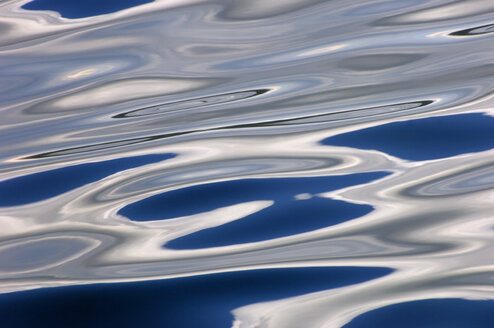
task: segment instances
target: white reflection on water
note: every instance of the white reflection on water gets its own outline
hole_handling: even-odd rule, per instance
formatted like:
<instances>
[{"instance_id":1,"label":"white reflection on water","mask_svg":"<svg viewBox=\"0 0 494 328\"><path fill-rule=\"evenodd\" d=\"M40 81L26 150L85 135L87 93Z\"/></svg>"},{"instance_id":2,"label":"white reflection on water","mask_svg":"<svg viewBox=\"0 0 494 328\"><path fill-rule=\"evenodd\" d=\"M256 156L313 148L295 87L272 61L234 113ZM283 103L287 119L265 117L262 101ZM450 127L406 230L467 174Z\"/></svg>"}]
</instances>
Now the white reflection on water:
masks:
<instances>
[{"instance_id":1,"label":"white reflection on water","mask_svg":"<svg viewBox=\"0 0 494 328\"><path fill-rule=\"evenodd\" d=\"M332 266L386 267L396 270L388 276L353 285L270 302L247 305L234 311L236 327L338 327L371 310L406 301L434 298L493 299L494 150L467 151L444 158L412 161L381 150L325 145L322 141L335 135L414 119L480 113L493 117L492 93L494 82L492 24L494 7L492 1L330 1L156 1L107 15L68 20L51 11L28 11L21 8L26 1L10 1L0 5L1 104L0 151L0 177L2 181L77 165L148 154L177 154L174 158L122 170L39 202L0 207L0 292L9 292L37 288L101 282L136 281L265 268ZM375 209L366 215L328 227L267 240L210 248L175 250L162 247L171 240L242 219L278 204L272 199L259 199L165 220L137 221L119 214L123 207L158 194L211 183L257 178L340 176L368 172L389 172L388 176L372 181L315 194L302 190L292 196L295 202L324 198L371 206ZM183 206L195 207L193 198ZM390 134L388 143L399 142Z\"/></svg>"}]
</instances>

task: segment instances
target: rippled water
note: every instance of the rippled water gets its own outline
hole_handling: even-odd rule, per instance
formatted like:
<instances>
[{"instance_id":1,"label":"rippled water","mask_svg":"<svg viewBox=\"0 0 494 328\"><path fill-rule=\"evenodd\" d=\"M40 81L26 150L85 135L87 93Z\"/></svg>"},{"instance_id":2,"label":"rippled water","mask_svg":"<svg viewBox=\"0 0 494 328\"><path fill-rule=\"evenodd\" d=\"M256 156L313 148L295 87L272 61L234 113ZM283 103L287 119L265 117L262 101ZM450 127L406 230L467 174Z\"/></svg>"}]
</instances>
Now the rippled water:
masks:
<instances>
[{"instance_id":1,"label":"rippled water","mask_svg":"<svg viewBox=\"0 0 494 328\"><path fill-rule=\"evenodd\" d=\"M242 0L131 0L119 1L7 0L0 3L0 227L0 327L346 327L494 327L494 10L493 0L402 0L398 1Z\"/></svg>"}]
</instances>

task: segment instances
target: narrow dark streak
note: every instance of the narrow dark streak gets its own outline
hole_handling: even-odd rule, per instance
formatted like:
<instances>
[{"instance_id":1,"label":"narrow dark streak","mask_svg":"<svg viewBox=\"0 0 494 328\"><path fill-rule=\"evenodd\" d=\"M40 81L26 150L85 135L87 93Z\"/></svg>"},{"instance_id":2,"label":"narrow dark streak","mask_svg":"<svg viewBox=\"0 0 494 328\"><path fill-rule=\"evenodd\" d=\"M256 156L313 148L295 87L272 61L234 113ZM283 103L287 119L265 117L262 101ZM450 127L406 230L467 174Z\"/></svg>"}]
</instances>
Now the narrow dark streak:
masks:
<instances>
[{"instance_id":1,"label":"narrow dark streak","mask_svg":"<svg viewBox=\"0 0 494 328\"><path fill-rule=\"evenodd\" d=\"M481 35L485 34L494 33L494 24L489 24L481 26L453 32L448 35L454 36L458 36L462 37L467 36Z\"/></svg>"},{"instance_id":2,"label":"narrow dark streak","mask_svg":"<svg viewBox=\"0 0 494 328\"><path fill-rule=\"evenodd\" d=\"M146 116L155 115L163 113L167 113L194 108L204 107L205 106L222 104L246 99L261 95L271 90L268 89L260 89L258 90L250 90L217 95L174 102L152 106L130 111L112 116L112 118L128 118ZM223 99L226 97L234 97L237 96L237 98L231 99ZM248 94L241 97L238 96L243 94ZM221 99L214 101L217 98Z\"/></svg>"},{"instance_id":3,"label":"narrow dark streak","mask_svg":"<svg viewBox=\"0 0 494 328\"><path fill-rule=\"evenodd\" d=\"M23 160L29 160L62 156L72 154L84 153L130 145L151 141L170 138L195 133L202 132L226 130L244 128L253 128L288 125L296 125L314 122L308 122L300 123L299 121L308 119L329 117L329 119L317 122L327 122L345 120L344 118L337 119L335 116L341 114L356 113L360 113L365 110L370 110L389 107L390 108L406 105L413 105L413 107L403 109L391 110L386 112L368 115L370 117L392 113L406 111L433 104L433 100L425 100L416 102L393 104L394 105L372 107L364 109L358 109L341 112L326 114L320 114L307 116L298 118L294 118L264 122L232 125L223 127L187 131L142 137L85 146L75 147L37 154L21 158ZM362 115L356 117L362 117Z\"/></svg>"}]
</instances>

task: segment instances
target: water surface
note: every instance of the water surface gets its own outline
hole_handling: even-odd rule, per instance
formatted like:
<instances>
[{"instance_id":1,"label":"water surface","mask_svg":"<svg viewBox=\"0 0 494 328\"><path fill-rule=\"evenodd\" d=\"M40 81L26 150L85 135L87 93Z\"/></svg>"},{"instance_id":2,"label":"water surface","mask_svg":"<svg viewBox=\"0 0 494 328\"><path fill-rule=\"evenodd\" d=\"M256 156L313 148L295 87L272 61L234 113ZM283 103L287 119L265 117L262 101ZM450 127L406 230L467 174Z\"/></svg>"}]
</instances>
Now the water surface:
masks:
<instances>
[{"instance_id":1,"label":"water surface","mask_svg":"<svg viewBox=\"0 0 494 328\"><path fill-rule=\"evenodd\" d=\"M494 4L491 0L349 1L296 0L278 1L138 0L112 1L11 0L0 3L0 293L0 327L231 327L235 328L364 327L492 327L494 293L494 105Z\"/></svg>"}]
</instances>

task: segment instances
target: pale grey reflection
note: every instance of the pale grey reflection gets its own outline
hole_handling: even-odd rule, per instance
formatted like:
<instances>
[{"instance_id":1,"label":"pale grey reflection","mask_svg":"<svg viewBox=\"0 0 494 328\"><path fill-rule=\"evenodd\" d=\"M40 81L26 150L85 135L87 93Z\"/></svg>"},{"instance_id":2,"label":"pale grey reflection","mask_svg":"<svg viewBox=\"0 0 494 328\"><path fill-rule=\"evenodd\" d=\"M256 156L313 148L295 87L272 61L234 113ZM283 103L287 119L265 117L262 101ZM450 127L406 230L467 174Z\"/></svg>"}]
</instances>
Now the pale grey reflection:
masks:
<instances>
[{"instance_id":1,"label":"pale grey reflection","mask_svg":"<svg viewBox=\"0 0 494 328\"><path fill-rule=\"evenodd\" d=\"M326 169L337 165L343 163L343 160L336 158L312 157L272 157L256 158L254 156L247 158L242 158L230 159L226 157L220 160L215 159L198 163L181 163L176 167L169 167L162 169L139 175L136 179L128 179L122 183L117 185L113 185L106 190L102 190L98 195L99 200L117 197L127 197L133 194L141 193L145 190L162 190L178 189L185 186L234 179L262 176L268 177L274 174L300 172L308 172L319 169Z\"/></svg>"},{"instance_id":2,"label":"pale grey reflection","mask_svg":"<svg viewBox=\"0 0 494 328\"><path fill-rule=\"evenodd\" d=\"M454 173L449 173L448 175L413 186L403 190L403 195L409 195L413 197L441 197L454 196L493 189L494 189L494 165L491 163L487 163L479 166L456 169Z\"/></svg>"},{"instance_id":3,"label":"pale grey reflection","mask_svg":"<svg viewBox=\"0 0 494 328\"><path fill-rule=\"evenodd\" d=\"M14 274L18 275L27 272L37 271L58 266L80 257L89 251L99 246L99 242L80 236L66 236L47 235L43 236L38 236L32 239L26 238L14 240L10 242L5 241L0 244L0 273L3 277L7 274Z\"/></svg>"}]
</instances>

